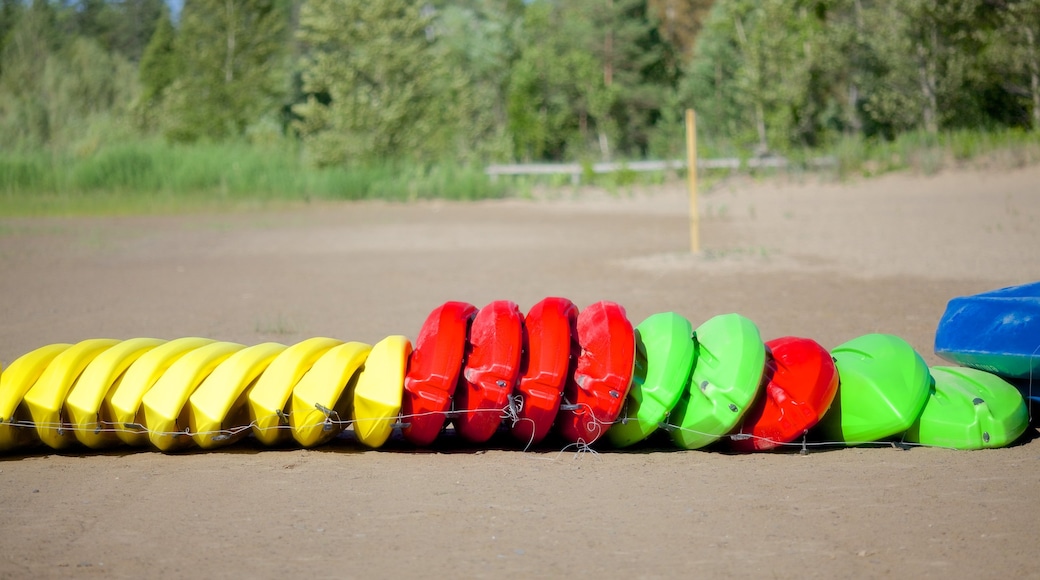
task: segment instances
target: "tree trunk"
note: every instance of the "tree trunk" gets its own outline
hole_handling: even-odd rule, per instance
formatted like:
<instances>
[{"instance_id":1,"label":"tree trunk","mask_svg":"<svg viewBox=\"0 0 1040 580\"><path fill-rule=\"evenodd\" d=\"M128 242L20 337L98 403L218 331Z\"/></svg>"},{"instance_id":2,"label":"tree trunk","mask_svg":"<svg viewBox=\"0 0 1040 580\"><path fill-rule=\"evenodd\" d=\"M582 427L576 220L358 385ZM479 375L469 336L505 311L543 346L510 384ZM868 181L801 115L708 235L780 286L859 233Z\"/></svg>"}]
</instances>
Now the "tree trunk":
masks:
<instances>
[{"instance_id":1,"label":"tree trunk","mask_svg":"<svg viewBox=\"0 0 1040 580\"><path fill-rule=\"evenodd\" d=\"M614 22L613 7L613 0L607 0L609 23L605 32L604 45L603 73L604 79L604 86L609 87L612 85L613 75L613 63L614 37L613 26Z\"/></svg>"},{"instance_id":2,"label":"tree trunk","mask_svg":"<svg viewBox=\"0 0 1040 580\"><path fill-rule=\"evenodd\" d=\"M1023 29L1026 36L1028 48L1028 59L1031 81L1030 85L1033 104L1033 127L1034 131L1040 131L1040 64L1036 48L1036 43L1033 31L1029 26L1024 26Z\"/></svg>"},{"instance_id":3,"label":"tree trunk","mask_svg":"<svg viewBox=\"0 0 1040 580\"><path fill-rule=\"evenodd\" d=\"M915 44L918 58L918 72L920 87L924 100L922 115L923 124L927 132L933 134L938 132L937 112L936 81L934 67L934 59L930 57L923 41L919 41ZM935 31L933 27L933 51L935 47Z\"/></svg>"},{"instance_id":4,"label":"tree trunk","mask_svg":"<svg viewBox=\"0 0 1040 580\"><path fill-rule=\"evenodd\" d=\"M756 126L759 139L759 153L764 154L768 151L768 147L763 105L760 100L757 100L755 104Z\"/></svg>"},{"instance_id":5,"label":"tree trunk","mask_svg":"<svg viewBox=\"0 0 1040 580\"><path fill-rule=\"evenodd\" d=\"M863 127L862 121L858 112L859 92L859 88L855 82L850 82L848 94L849 120L849 124L852 134L861 134Z\"/></svg>"},{"instance_id":6,"label":"tree trunk","mask_svg":"<svg viewBox=\"0 0 1040 580\"><path fill-rule=\"evenodd\" d=\"M768 151L768 147L764 114L764 108L760 92L761 72L757 69L758 63L756 58L754 70L755 74L752 84L754 87L754 92L753 96L755 123L759 141L759 152L763 154ZM734 21L739 43L745 60L746 67L751 55L747 37L741 19L735 16Z\"/></svg>"},{"instance_id":7,"label":"tree trunk","mask_svg":"<svg viewBox=\"0 0 1040 580\"><path fill-rule=\"evenodd\" d=\"M234 79L234 71L233 67L236 47L235 28L234 0L225 0L225 11L227 31L226 53L224 71L225 83L230 84Z\"/></svg>"}]
</instances>

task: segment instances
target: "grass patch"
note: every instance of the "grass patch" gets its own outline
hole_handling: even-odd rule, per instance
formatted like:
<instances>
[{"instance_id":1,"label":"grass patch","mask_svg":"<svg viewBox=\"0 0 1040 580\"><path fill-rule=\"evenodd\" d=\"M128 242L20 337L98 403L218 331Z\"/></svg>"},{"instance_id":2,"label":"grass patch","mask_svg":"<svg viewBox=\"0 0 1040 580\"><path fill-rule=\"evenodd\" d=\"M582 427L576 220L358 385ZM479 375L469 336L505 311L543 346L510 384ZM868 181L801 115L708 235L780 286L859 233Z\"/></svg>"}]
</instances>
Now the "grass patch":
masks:
<instances>
[{"instance_id":1,"label":"grass patch","mask_svg":"<svg viewBox=\"0 0 1040 580\"><path fill-rule=\"evenodd\" d=\"M469 167L448 162L428 165L393 162L372 166L316 168L304 164L293 147L264 147L240 143L177 145L155 140L108 145L82 156L44 151L0 155L0 215L114 213L162 212L270 201L288 201L381 199L399 201L432 198L468 200L502 197L506 187L492 182L479 167Z\"/></svg>"},{"instance_id":2,"label":"grass patch","mask_svg":"<svg viewBox=\"0 0 1040 580\"><path fill-rule=\"evenodd\" d=\"M869 177L894 171L909 170L930 175L945 169L962 166L974 166L1019 167L1040 162L1040 132L1013 129L993 132L963 130L932 134L921 132L904 133L892 141L845 138L834 145L835 170L840 177L861 176Z\"/></svg>"}]
</instances>

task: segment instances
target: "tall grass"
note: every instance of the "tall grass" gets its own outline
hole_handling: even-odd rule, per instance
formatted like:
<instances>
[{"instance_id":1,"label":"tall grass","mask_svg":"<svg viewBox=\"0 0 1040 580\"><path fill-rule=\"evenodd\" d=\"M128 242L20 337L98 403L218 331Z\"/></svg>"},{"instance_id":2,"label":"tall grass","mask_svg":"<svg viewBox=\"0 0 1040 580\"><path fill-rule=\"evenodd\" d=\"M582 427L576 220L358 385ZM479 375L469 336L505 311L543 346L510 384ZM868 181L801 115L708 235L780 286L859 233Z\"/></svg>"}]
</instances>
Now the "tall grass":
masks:
<instances>
[{"instance_id":1,"label":"tall grass","mask_svg":"<svg viewBox=\"0 0 1040 580\"><path fill-rule=\"evenodd\" d=\"M911 170L927 174L933 174L943 169L966 165L1017 167L1040 162L1040 132L1012 129L997 131L962 130L932 134L922 132L903 133L892 141L857 138L846 138L835 144L833 149L837 173L843 177L858 175L871 176L901 170Z\"/></svg>"},{"instance_id":2,"label":"tall grass","mask_svg":"<svg viewBox=\"0 0 1040 580\"><path fill-rule=\"evenodd\" d=\"M166 207L179 203L198 204L258 200L365 199L408 200L434 198L467 200L500 197L506 192L503 185L492 183L479 167L466 167L451 163L424 165L395 162L363 167L316 168L306 165L291 146L267 147L238 143L175 145L159 141L135 141L104 146L86 156L42 151L0 155L0 210L1 214L50 212L63 207L71 211L109 211L114 206L129 206L136 210L154 205Z\"/></svg>"}]
</instances>

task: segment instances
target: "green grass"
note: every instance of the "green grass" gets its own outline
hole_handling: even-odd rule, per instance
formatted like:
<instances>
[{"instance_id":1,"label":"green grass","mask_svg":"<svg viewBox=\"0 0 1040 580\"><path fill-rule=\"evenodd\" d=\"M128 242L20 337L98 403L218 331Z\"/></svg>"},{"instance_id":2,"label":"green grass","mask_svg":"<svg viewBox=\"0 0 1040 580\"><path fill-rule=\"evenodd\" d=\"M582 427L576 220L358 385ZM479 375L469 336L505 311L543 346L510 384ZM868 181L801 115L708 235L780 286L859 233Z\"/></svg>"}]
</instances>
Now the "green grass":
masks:
<instances>
[{"instance_id":1,"label":"green grass","mask_svg":"<svg viewBox=\"0 0 1040 580\"><path fill-rule=\"evenodd\" d=\"M1017 167L1040 162L1040 131L1011 130L993 131L962 130L935 134L916 132L902 134L892 141L845 138L833 146L833 155L837 161L835 169L840 177L858 176L868 177L901 170L910 170L926 174L933 174L947 168L976 165L980 166Z\"/></svg>"},{"instance_id":2,"label":"green grass","mask_svg":"<svg viewBox=\"0 0 1040 580\"><path fill-rule=\"evenodd\" d=\"M0 155L0 215L166 211L261 202L286 201L383 199L397 201L431 198L470 200L504 196L506 187L491 182L480 167L466 167L451 163L424 165L390 162L378 166L318 168L305 165L296 151L289 147L264 147L239 143L174 145L159 141L140 141L104 146L84 156L43 151Z\"/></svg>"},{"instance_id":3,"label":"green grass","mask_svg":"<svg viewBox=\"0 0 1040 580\"><path fill-rule=\"evenodd\" d=\"M234 143L175 145L159 140L133 140L66 152L37 151L0 153L0 215L112 214L117 213L165 213L286 202L376 199L399 201L434 198L457 200L474 200L529 193L535 187L566 188L571 185L571 175L488 179L482 168L447 162L423 165L397 162L351 167L316 168L305 164L296 148L284 143L268 146ZM987 132L965 130L932 135L920 132L904 134L891 141L847 137L826 148L788 152L792 165L785 172L817 171L832 172L840 178L877 175L906 169L931 175L946 168L966 165L1016 167L1040 162L1040 132L1009 130ZM598 186L617 193L639 186L654 186L671 179L685 178L685 172L638 173L630 170L607 174L593 174L591 162L583 164L582 186ZM699 151L702 158L742 156L730 146L713 146L707 139ZM728 171L703 171L698 178L704 188L728 175ZM809 159L829 156L836 160L833 167L812 168ZM765 169L753 173L768 176L778 171Z\"/></svg>"}]
</instances>

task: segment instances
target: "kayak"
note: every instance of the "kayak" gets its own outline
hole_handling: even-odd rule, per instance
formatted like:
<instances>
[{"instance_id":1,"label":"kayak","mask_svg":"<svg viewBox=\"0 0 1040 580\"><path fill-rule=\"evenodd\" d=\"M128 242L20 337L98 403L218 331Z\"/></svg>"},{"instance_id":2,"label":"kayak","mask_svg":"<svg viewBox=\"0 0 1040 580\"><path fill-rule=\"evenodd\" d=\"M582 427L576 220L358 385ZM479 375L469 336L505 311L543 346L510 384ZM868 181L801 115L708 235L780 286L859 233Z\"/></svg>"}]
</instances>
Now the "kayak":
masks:
<instances>
[{"instance_id":1,"label":"kayak","mask_svg":"<svg viewBox=\"0 0 1040 580\"><path fill-rule=\"evenodd\" d=\"M693 327L689 320L674 312L665 312L652 315L635 327L636 351L632 385L620 418L608 431L608 440L617 447L627 447L645 439L654 432L677 404L684 391L688 389L691 374L696 358L696 345L693 338Z\"/></svg>"},{"instance_id":2,"label":"kayak","mask_svg":"<svg viewBox=\"0 0 1040 580\"><path fill-rule=\"evenodd\" d=\"M0 373L0 451L7 451L40 442L28 412L21 404L24 397L55 358L73 345L65 343L43 346L21 356Z\"/></svg>"},{"instance_id":3,"label":"kayak","mask_svg":"<svg viewBox=\"0 0 1040 580\"><path fill-rule=\"evenodd\" d=\"M615 302L601 301L588 306L580 312L577 321L577 332L580 352L574 374L574 380L566 384L557 419L558 431L565 440L574 443L590 445L604 435L619 415L630 388L634 371L635 349L635 333L623 307Z\"/></svg>"},{"instance_id":4,"label":"kayak","mask_svg":"<svg viewBox=\"0 0 1040 580\"><path fill-rule=\"evenodd\" d=\"M65 406L76 439L82 444L93 449L99 449L118 443L118 438L109 427L113 421L105 412L103 403L108 392L119 382L130 365L147 352L164 343L163 339L137 338L123 341L107 349L91 361L84 370L66 397Z\"/></svg>"},{"instance_id":5,"label":"kayak","mask_svg":"<svg viewBox=\"0 0 1040 580\"><path fill-rule=\"evenodd\" d=\"M172 451L186 447L193 442L187 430L188 425L187 414L183 413L189 398L202 382L222 363L235 353L245 349L244 345L230 342L214 342L190 352L173 364L155 383L142 399L142 407L150 442L161 451Z\"/></svg>"},{"instance_id":6,"label":"kayak","mask_svg":"<svg viewBox=\"0 0 1040 580\"><path fill-rule=\"evenodd\" d=\"M89 339L78 343L66 349L55 357L23 398L36 429L37 435L41 441L53 449L62 449L74 444L76 440L69 426L64 424L61 416L67 395L89 363L106 350L120 342L115 339Z\"/></svg>"},{"instance_id":7,"label":"kayak","mask_svg":"<svg viewBox=\"0 0 1040 580\"><path fill-rule=\"evenodd\" d=\"M124 374L121 381L110 390L105 400L106 413L116 424L116 434L123 443L134 446L143 446L148 444L149 440L141 403L144 396L175 362L192 351L215 342L210 339L195 337L184 337L167 342L148 351L131 364Z\"/></svg>"},{"instance_id":8,"label":"kayak","mask_svg":"<svg viewBox=\"0 0 1040 580\"><path fill-rule=\"evenodd\" d=\"M699 326L693 335L697 345L697 359L691 375L690 385L682 394L669 419L672 441L683 449L698 449L713 443L736 428L756 398L763 375L766 356L765 347L757 327L752 321L738 314L730 313L715 316Z\"/></svg>"},{"instance_id":9,"label":"kayak","mask_svg":"<svg viewBox=\"0 0 1040 580\"><path fill-rule=\"evenodd\" d=\"M478 309L471 304L463 302L446 302L431 312L421 328L409 359L407 373L405 377L401 413L406 426L402 428L402 434L407 441L417 446L428 446L434 441L445 425L464 362L469 328Z\"/></svg>"},{"instance_id":10,"label":"kayak","mask_svg":"<svg viewBox=\"0 0 1040 580\"><path fill-rule=\"evenodd\" d=\"M469 334L466 361L462 371L462 379L454 396L454 410L458 415L453 421L458 434L471 443L482 443L488 441L501 425L504 413L520 375L520 362L523 343L523 318L516 304L505 299L490 303L479 310L474 319Z\"/></svg>"},{"instance_id":11,"label":"kayak","mask_svg":"<svg viewBox=\"0 0 1040 580\"><path fill-rule=\"evenodd\" d=\"M737 451L759 451L772 449L801 437L817 424L830 407L838 388L838 373L830 353L816 341L807 338L785 337L765 342L767 357L762 382L764 386L756 403L746 414L737 433L730 436L730 447Z\"/></svg>"},{"instance_id":12,"label":"kayak","mask_svg":"<svg viewBox=\"0 0 1040 580\"><path fill-rule=\"evenodd\" d=\"M838 392L831 407L819 423L819 432L824 441L854 445L881 440L905 433L918 418L928 399L931 388L931 376L923 359L904 339L888 334L868 334L851 340L831 350L839 376Z\"/></svg>"},{"instance_id":13,"label":"kayak","mask_svg":"<svg viewBox=\"0 0 1040 580\"><path fill-rule=\"evenodd\" d=\"M412 350L412 346L408 338L400 335L391 335L378 342L373 346L358 374L352 397L352 412L353 428L358 441L371 448L377 448L383 445L391 434L399 415L402 403L404 380L408 358Z\"/></svg>"},{"instance_id":14,"label":"kayak","mask_svg":"<svg viewBox=\"0 0 1040 580\"><path fill-rule=\"evenodd\" d=\"M312 447L325 443L341 432L349 417L349 407L358 370L365 362L372 349L370 345L358 342L348 342L332 348L322 355L293 388L289 417L292 436L303 447Z\"/></svg>"},{"instance_id":15,"label":"kayak","mask_svg":"<svg viewBox=\"0 0 1040 580\"><path fill-rule=\"evenodd\" d=\"M268 342L252 346L235 353L209 375L188 398L188 425L193 440L200 448L211 449L232 444L250 432L247 400L250 390L272 363L288 347L278 343Z\"/></svg>"},{"instance_id":16,"label":"kayak","mask_svg":"<svg viewBox=\"0 0 1040 580\"><path fill-rule=\"evenodd\" d=\"M521 374L516 390L515 421L511 428L511 434L519 441L529 445L536 444L543 440L550 431L558 412L562 394L568 381L573 381L579 350L577 339L577 326L578 308L567 298L548 297L531 308L524 320L523 349L520 366Z\"/></svg>"},{"instance_id":17,"label":"kayak","mask_svg":"<svg viewBox=\"0 0 1040 580\"><path fill-rule=\"evenodd\" d=\"M291 441L289 419L287 412L293 389L306 372L330 349L344 343L341 340L323 337L315 337L304 340L289 347L277 355L249 391L247 396L250 425L255 439L266 445L276 445Z\"/></svg>"},{"instance_id":18,"label":"kayak","mask_svg":"<svg viewBox=\"0 0 1040 580\"><path fill-rule=\"evenodd\" d=\"M930 395L920 415L906 433L905 441L926 445L958 449L1000 448L1011 444L1024 433L1029 423L1029 414L1023 397L1015 387L997 375L976 369L964 367L934 366L929 371L934 380Z\"/></svg>"},{"instance_id":19,"label":"kayak","mask_svg":"<svg viewBox=\"0 0 1040 580\"><path fill-rule=\"evenodd\" d=\"M950 300L937 327L934 348L937 355L956 364L990 372L1009 379L1027 379L1040 376L1040 281L1009 287Z\"/></svg>"}]
</instances>

